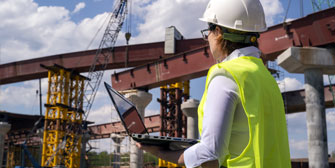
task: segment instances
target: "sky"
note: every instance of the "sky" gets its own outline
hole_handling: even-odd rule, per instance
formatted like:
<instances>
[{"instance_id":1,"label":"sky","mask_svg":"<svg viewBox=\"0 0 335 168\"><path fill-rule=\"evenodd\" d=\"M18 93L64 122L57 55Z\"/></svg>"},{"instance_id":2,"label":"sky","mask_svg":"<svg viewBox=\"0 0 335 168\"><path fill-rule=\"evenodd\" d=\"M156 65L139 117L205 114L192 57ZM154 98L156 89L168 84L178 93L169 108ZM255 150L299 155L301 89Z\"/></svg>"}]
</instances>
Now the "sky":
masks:
<instances>
[{"instance_id":1,"label":"sky","mask_svg":"<svg viewBox=\"0 0 335 168\"><path fill-rule=\"evenodd\" d=\"M114 0L0 0L0 64L70 52L97 48L106 24L103 24L113 7ZM206 24L197 19L201 17L209 0L131 0L131 29L132 37L129 43L134 44L164 41L164 35L165 28L173 25L188 39L201 37L200 30L206 28ZM39 114L38 85L38 80L0 85L0 110L16 113L35 115ZM307 157L307 142L306 113L301 113L287 115L287 122L291 154L292 158ZM261 0L266 16L267 25L272 26L283 22L288 9L287 20L292 20L301 17L299 1L292 1L289 9L287 0ZM104 88L100 87L88 119L97 123L106 123L117 119L109 100ZM289 91L303 88L304 79L303 75L288 73L279 67L283 75L278 79L280 90ZM329 152L335 150L335 109L330 109L326 111L327 117L328 140ZM191 80L191 98L200 100L205 86L205 79L202 77ZM147 106L146 115L157 114L159 110L159 104L156 100L161 92L157 88L149 91L153 96L152 102ZM310 1L304 0L303 9L304 16L313 12ZM124 35L126 30L125 25L119 35L116 45L126 45ZM47 80L42 78L42 90L43 100L46 99ZM103 81L110 82L110 75L114 70L105 71ZM328 84L327 77L324 76L325 84Z\"/></svg>"}]
</instances>

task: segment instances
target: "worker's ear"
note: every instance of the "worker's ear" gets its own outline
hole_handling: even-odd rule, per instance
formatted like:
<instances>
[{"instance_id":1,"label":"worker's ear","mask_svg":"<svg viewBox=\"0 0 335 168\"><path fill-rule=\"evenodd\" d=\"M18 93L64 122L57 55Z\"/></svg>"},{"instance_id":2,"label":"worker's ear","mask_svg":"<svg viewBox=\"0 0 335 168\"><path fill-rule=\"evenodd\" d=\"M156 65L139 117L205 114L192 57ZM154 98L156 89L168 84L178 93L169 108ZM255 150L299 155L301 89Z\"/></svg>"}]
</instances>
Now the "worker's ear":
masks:
<instances>
[{"instance_id":1,"label":"worker's ear","mask_svg":"<svg viewBox=\"0 0 335 168\"><path fill-rule=\"evenodd\" d=\"M221 35L222 33L222 29L218 26L217 25L214 31L216 36L217 35Z\"/></svg>"}]
</instances>

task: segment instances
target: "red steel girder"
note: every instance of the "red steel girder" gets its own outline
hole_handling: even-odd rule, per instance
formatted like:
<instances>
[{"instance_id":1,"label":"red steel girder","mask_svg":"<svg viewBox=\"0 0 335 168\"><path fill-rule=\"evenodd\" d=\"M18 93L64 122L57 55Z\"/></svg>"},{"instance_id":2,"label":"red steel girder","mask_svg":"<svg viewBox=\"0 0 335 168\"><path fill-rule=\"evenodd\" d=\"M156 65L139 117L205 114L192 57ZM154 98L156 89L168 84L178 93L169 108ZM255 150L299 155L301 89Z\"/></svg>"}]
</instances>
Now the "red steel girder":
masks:
<instances>
[{"instance_id":1,"label":"red steel girder","mask_svg":"<svg viewBox=\"0 0 335 168\"><path fill-rule=\"evenodd\" d=\"M88 71L93 59L96 54L96 50L90 50L88 51L84 51L62 54L27 60L4 64L0 65L0 84L5 84L35 79L47 77L47 70L40 67L40 63L44 65L49 66L56 64L60 65L67 68L74 69L80 72L86 72ZM128 55L127 66L132 67L144 64L145 63L151 62L160 58L167 57L164 54L164 42L155 42L157 43L152 43L132 45L128 45ZM110 60L107 69L111 69L124 68L126 60L126 46L120 46L114 48L114 53ZM188 40L177 41L176 46L176 52L182 52L194 48L202 46L206 43L200 39L192 39Z\"/></svg>"},{"instance_id":2,"label":"red steel girder","mask_svg":"<svg viewBox=\"0 0 335 168\"><path fill-rule=\"evenodd\" d=\"M299 90L295 91L291 91L282 93L283 98L287 109L287 113L291 113L302 112L306 111L305 96L305 91L303 90ZM325 102L325 106L326 108L330 108L335 107L333 100L332 94L330 90L330 86L325 86L324 89ZM332 89L335 90L335 86L332 86Z\"/></svg>"},{"instance_id":3,"label":"red steel girder","mask_svg":"<svg viewBox=\"0 0 335 168\"><path fill-rule=\"evenodd\" d=\"M330 8L287 23L283 27L283 23L270 27L268 31L261 34L259 41L259 46L261 50L265 55L267 60L273 60L277 57L279 53L292 46L322 46L335 43L335 8ZM64 54L16 62L0 65L0 84L4 84L28 80L46 77L46 70L40 68L39 64L49 65L58 64L68 68L77 68L78 71L82 72L86 72L91 64L91 61L95 55L96 50L89 50L91 51L86 51ZM164 42L133 45L129 46L129 52L128 67L136 66L156 60L160 58L165 57L164 52ZM176 53L192 50L207 44L201 39L192 39L190 40L183 40L177 41ZM125 46L115 47L114 58L108 66L109 69L116 68L122 68L125 64ZM75 66L79 60L81 60L79 65Z\"/></svg>"},{"instance_id":4,"label":"red steel girder","mask_svg":"<svg viewBox=\"0 0 335 168\"><path fill-rule=\"evenodd\" d=\"M209 67L215 63L215 62L210 53L208 45L205 47L201 47L197 49L183 53L167 58L162 59L153 63L137 67L131 70L125 71L112 75L112 85L114 89L121 90L125 90L133 88L138 88L149 89L181 81L185 81L206 75Z\"/></svg>"},{"instance_id":5,"label":"red steel girder","mask_svg":"<svg viewBox=\"0 0 335 168\"><path fill-rule=\"evenodd\" d=\"M122 133L126 133L124 128L121 122L111 122L113 123L102 124L90 126L89 125L88 129L91 135L90 139L97 139L108 138L110 137L112 133L118 134ZM160 130L160 124L161 122L160 115L152 115L154 116L149 116L145 117L144 122L148 132L159 132Z\"/></svg>"},{"instance_id":6,"label":"red steel girder","mask_svg":"<svg viewBox=\"0 0 335 168\"><path fill-rule=\"evenodd\" d=\"M308 46L320 47L331 44L334 45L335 41L335 7L314 13L290 22L284 24L280 24L270 27L267 32L262 33L259 39L259 46L261 50L266 56L266 60L272 60L276 59L279 54L283 51L293 46L302 47L310 47Z\"/></svg>"},{"instance_id":7,"label":"red steel girder","mask_svg":"<svg viewBox=\"0 0 335 168\"><path fill-rule=\"evenodd\" d=\"M144 66L140 66L133 69L112 75L112 86L118 90L123 90L137 88L141 88L148 89L180 81L193 79L205 75L212 64L215 64L209 51L205 46L191 51L179 54L169 58L162 59ZM320 47L335 43L335 8L331 8L326 10L318 12L285 24L285 26L282 24L270 27L268 31L261 34L259 41L259 46L261 50L265 55L265 60L273 60L283 51L292 46L311 46Z\"/></svg>"}]
</instances>

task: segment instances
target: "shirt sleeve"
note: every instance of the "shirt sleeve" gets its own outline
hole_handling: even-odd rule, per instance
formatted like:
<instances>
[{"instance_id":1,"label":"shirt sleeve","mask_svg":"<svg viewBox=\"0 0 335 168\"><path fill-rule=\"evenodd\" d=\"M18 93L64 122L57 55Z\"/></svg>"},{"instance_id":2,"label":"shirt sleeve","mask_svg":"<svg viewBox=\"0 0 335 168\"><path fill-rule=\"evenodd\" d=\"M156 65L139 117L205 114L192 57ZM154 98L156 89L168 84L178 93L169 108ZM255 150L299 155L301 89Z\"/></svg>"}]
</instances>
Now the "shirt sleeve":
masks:
<instances>
[{"instance_id":1,"label":"shirt sleeve","mask_svg":"<svg viewBox=\"0 0 335 168\"><path fill-rule=\"evenodd\" d=\"M203 126L201 138L200 142L185 150L184 155L184 161L187 168L192 167L197 167L204 163L208 161L215 160L221 160L219 159L225 156L229 153L228 149L235 109L239 101L238 87L234 80L228 77L224 76L215 76L208 87L207 95L207 99L204 106L204 111Z\"/></svg>"}]
</instances>

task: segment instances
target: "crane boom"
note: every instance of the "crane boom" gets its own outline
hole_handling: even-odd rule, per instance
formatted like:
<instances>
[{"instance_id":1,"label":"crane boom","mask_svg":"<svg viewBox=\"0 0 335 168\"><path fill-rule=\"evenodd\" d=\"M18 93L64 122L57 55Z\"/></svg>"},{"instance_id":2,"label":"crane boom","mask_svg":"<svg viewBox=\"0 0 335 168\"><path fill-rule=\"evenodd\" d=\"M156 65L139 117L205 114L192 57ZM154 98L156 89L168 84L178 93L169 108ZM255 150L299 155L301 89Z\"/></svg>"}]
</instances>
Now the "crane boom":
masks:
<instances>
[{"instance_id":1,"label":"crane boom","mask_svg":"<svg viewBox=\"0 0 335 168\"><path fill-rule=\"evenodd\" d=\"M121 29L128 11L127 6L127 0L120 0L115 3L115 8L110 18L102 39L100 43L99 47L96 53L96 55L90 68L87 76L90 80L85 83L83 109L85 112L85 121L88 116L91 108L98 89L105 70L109 61L110 56L112 55L112 51L114 47L119 33ZM108 50L102 50L106 48Z\"/></svg>"}]
</instances>

